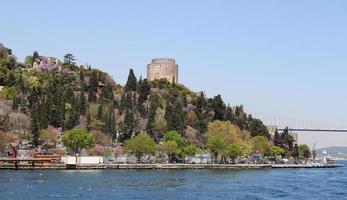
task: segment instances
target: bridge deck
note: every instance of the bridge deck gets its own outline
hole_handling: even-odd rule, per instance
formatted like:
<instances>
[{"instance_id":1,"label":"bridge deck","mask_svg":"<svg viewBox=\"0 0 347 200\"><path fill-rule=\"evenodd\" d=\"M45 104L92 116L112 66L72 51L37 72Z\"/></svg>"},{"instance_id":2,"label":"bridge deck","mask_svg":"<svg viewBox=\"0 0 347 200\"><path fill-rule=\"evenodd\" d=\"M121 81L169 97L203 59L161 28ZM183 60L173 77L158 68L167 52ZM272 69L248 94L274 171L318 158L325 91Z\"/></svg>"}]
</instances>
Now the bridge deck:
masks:
<instances>
[{"instance_id":1,"label":"bridge deck","mask_svg":"<svg viewBox=\"0 0 347 200\"><path fill-rule=\"evenodd\" d=\"M297 132L347 132L347 129L308 129L294 128L290 128L287 130ZM282 128L280 129L276 129L280 131L281 131L285 130Z\"/></svg>"}]
</instances>

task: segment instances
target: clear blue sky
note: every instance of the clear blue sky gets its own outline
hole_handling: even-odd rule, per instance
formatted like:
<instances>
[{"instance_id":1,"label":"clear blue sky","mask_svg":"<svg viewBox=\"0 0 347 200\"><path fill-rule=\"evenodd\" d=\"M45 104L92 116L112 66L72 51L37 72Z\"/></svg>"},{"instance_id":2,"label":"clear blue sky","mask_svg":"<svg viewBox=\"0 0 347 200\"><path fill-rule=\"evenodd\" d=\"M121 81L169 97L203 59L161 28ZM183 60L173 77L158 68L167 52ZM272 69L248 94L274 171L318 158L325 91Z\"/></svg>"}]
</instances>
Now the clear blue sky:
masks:
<instances>
[{"instance_id":1,"label":"clear blue sky","mask_svg":"<svg viewBox=\"0 0 347 200\"><path fill-rule=\"evenodd\" d=\"M69 0L54 1L40 0L24 1L12 0L1 2L0 23L0 42L13 49L14 54L21 60L35 50L41 55L61 57L67 53L73 53L80 64L88 63L109 72L118 83L124 83L130 67L134 68L137 75L146 75L146 66L153 57L174 57L180 66L180 82L196 91L203 90L210 96L220 93L230 105L243 104L247 110L298 119L315 121L330 122L347 126L347 13L347 1L341 0L324 1L320 0L294 1L260 0L248 1L163 1L140 1L87 1ZM334 144L347 146L347 137L340 134L333 137L319 134L316 138L302 136L303 141L310 143L317 142L321 147Z\"/></svg>"}]
</instances>

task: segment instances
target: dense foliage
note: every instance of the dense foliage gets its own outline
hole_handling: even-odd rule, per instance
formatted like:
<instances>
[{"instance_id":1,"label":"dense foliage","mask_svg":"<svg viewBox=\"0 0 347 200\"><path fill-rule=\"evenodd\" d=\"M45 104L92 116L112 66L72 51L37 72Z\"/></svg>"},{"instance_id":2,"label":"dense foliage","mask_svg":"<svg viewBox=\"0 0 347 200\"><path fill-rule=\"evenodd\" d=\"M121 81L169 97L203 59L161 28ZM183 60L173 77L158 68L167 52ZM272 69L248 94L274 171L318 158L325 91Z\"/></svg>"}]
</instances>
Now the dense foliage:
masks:
<instances>
[{"instance_id":1,"label":"dense foliage","mask_svg":"<svg viewBox=\"0 0 347 200\"><path fill-rule=\"evenodd\" d=\"M195 93L184 86L176 83L172 84L165 79L157 80L151 82L141 78L137 79L134 70L130 70L127 82L124 87L116 83L108 74L90 66L77 66L75 57L71 54L65 54L63 63L54 58L41 56L36 51L31 55L25 58L25 64L18 62L9 49L2 47L0 51L0 85L2 89L0 93L0 131L17 133L20 141L28 140L34 147L41 146L47 147L54 146L62 140L65 145L77 152L82 148L92 148L95 143L102 146L113 146L126 143L127 151L133 153L138 157L145 153L153 153L152 140L157 143L162 143L159 149L169 155L171 161L181 160L187 155L201 153L203 149L209 149L215 157L222 156L233 160L242 155L249 155L256 149L264 154L271 154L269 132L261 120L254 118L245 112L242 105L233 107L225 103L220 95L210 98L206 97L203 93ZM294 142L287 132L275 135L274 144L286 150L287 154L295 154ZM138 142L145 147L143 151L136 148ZM61 130L57 132L52 133L52 130ZM64 136L59 135L66 131Z\"/></svg>"}]
</instances>

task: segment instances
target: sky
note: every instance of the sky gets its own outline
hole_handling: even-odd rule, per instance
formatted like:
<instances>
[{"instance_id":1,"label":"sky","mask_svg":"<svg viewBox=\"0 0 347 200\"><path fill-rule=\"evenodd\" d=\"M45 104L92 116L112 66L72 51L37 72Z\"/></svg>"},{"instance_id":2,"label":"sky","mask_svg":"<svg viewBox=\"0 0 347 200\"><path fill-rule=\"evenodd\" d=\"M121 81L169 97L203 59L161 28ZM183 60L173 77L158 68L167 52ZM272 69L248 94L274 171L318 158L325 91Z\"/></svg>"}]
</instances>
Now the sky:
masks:
<instances>
[{"instance_id":1,"label":"sky","mask_svg":"<svg viewBox=\"0 0 347 200\"><path fill-rule=\"evenodd\" d=\"M294 0L288 1L266 0L262 1L256 0L223 1L185 0L145 0L109 1L67 0L53 1L41 0L23 1L15 0L7 1L3 0L1 4L0 21L0 42L11 49L21 62L36 49L40 55L62 57L67 53L72 53L80 64L88 64L106 71L120 84L125 84L130 67L134 69L136 75L146 77L146 66L152 58L161 57L174 58L179 66L179 82L196 91L205 91L209 97L220 94L229 105L243 105L247 111L259 116L274 116L280 118L328 123L347 126L347 56L347 1L341 0ZM322 147L334 145L347 147L347 133L301 133L299 142Z\"/></svg>"}]
</instances>

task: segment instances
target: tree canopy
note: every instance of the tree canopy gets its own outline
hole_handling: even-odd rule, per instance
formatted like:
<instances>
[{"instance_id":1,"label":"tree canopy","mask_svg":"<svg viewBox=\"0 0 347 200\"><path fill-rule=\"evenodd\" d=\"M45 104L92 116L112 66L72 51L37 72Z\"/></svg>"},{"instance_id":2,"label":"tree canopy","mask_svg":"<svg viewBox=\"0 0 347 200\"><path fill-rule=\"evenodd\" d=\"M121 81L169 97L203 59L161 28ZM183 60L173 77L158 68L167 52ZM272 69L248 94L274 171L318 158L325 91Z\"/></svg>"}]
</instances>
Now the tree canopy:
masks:
<instances>
[{"instance_id":1,"label":"tree canopy","mask_svg":"<svg viewBox=\"0 0 347 200\"><path fill-rule=\"evenodd\" d=\"M135 155L139 160L140 161L141 161L141 157L145 154L150 154L154 155L154 154L156 151L156 145L153 139L149 137L146 133L142 132L143 133L138 134L135 138L127 140L124 145L125 152Z\"/></svg>"},{"instance_id":2,"label":"tree canopy","mask_svg":"<svg viewBox=\"0 0 347 200\"><path fill-rule=\"evenodd\" d=\"M73 153L78 153L84 148L90 148L94 146L95 145L95 141L91 134L87 131L83 129L78 128L74 128L64 133L63 137L63 141L64 145L70 148L75 152Z\"/></svg>"}]
</instances>

